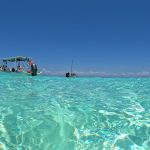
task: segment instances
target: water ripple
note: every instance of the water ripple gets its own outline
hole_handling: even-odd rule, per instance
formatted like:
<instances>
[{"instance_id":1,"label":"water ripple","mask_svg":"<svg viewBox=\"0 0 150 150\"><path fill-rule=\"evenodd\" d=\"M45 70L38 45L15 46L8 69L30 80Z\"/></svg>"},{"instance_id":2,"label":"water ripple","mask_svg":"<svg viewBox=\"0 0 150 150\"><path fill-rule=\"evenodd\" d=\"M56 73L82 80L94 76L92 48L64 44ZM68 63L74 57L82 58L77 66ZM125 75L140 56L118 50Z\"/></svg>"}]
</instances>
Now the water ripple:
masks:
<instances>
[{"instance_id":1,"label":"water ripple","mask_svg":"<svg viewBox=\"0 0 150 150\"><path fill-rule=\"evenodd\" d=\"M150 103L149 99L150 95L150 78L144 78L140 79L132 78L81 78L69 79L57 77L35 77L35 78L23 76L14 76L7 74L0 74L1 79L0 82L0 89L1 93L0 100L1 104L0 109L0 149L5 150L72 150L107 150L111 149L122 150L150 150Z\"/></svg>"}]
</instances>

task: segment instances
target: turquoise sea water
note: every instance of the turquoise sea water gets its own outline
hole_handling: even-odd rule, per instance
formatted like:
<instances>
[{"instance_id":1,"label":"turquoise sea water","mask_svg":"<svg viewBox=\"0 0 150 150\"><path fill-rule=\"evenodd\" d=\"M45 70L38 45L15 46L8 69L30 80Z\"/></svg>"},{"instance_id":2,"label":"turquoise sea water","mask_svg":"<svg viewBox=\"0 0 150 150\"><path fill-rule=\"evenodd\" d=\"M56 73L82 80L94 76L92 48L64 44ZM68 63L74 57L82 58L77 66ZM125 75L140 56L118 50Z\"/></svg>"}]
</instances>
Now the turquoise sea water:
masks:
<instances>
[{"instance_id":1,"label":"turquoise sea water","mask_svg":"<svg viewBox=\"0 0 150 150\"><path fill-rule=\"evenodd\" d=\"M38 76L34 77L0 73L0 150L78 150L150 150L150 78L71 78Z\"/></svg>"}]
</instances>

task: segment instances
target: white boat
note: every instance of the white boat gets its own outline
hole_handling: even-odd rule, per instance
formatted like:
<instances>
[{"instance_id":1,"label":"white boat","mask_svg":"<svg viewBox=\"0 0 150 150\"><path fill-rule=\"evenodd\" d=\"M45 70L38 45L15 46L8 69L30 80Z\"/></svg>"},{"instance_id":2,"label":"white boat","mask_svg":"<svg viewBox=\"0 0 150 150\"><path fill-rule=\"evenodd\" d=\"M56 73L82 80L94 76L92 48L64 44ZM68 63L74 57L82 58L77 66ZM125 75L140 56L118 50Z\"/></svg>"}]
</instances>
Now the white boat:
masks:
<instances>
[{"instance_id":1,"label":"white boat","mask_svg":"<svg viewBox=\"0 0 150 150\"><path fill-rule=\"evenodd\" d=\"M18 73L35 76L39 74L41 74L41 72L38 72L38 69L36 64L32 62L32 59L28 57L16 56L17 57L3 58L2 61L2 65L0 66L0 70L1 72L14 73Z\"/></svg>"}]
</instances>

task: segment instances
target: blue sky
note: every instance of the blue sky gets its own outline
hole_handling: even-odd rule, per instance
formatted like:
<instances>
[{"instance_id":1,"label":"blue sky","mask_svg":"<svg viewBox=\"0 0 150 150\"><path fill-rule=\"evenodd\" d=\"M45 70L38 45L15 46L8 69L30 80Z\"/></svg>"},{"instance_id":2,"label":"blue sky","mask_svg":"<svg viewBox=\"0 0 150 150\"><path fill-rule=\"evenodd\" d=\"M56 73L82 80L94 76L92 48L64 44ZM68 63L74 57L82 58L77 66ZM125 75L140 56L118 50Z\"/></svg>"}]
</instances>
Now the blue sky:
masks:
<instances>
[{"instance_id":1,"label":"blue sky","mask_svg":"<svg viewBox=\"0 0 150 150\"><path fill-rule=\"evenodd\" d=\"M114 73L131 72L150 71L150 1L128 0L124 1L118 0L108 0L104 1L98 0L57 0L53 1L49 0L4 0L0 2L0 57L19 55L31 56L38 64L42 68L46 68L53 71L68 71L72 58L75 62L75 70L88 72L89 71L93 71Z\"/></svg>"}]
</instances>

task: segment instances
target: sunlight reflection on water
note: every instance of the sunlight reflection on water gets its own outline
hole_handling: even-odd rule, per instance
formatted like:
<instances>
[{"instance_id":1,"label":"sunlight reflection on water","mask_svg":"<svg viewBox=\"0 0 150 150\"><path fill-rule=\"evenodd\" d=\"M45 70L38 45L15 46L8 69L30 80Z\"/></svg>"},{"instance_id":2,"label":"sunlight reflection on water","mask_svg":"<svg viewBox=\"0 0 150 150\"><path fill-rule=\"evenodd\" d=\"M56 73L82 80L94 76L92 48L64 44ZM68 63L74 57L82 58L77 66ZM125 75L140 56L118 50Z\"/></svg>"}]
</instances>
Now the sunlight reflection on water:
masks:
<instances>
[{"instance_id":1,"label":"sunlight reflection on water","mask_svg":"<svg viewBox=\"0 0 150 150\"><path fill-rule=\"evenodd\" d=\"M69 150L73 149L80 150L97 150L104 149L102 150L116 149L123 150L134 149L132 150L141 149L150 149L150 100L149 102L150 94L150 78L80 78L68 79L60 77L48 77L40 76L32 78L33 77L19 76L14 76L7 74L0 74L0 89L1 93L0 98L0 149L23 150L21 149L32 150Z\"/></svg>"}]
</instances>

